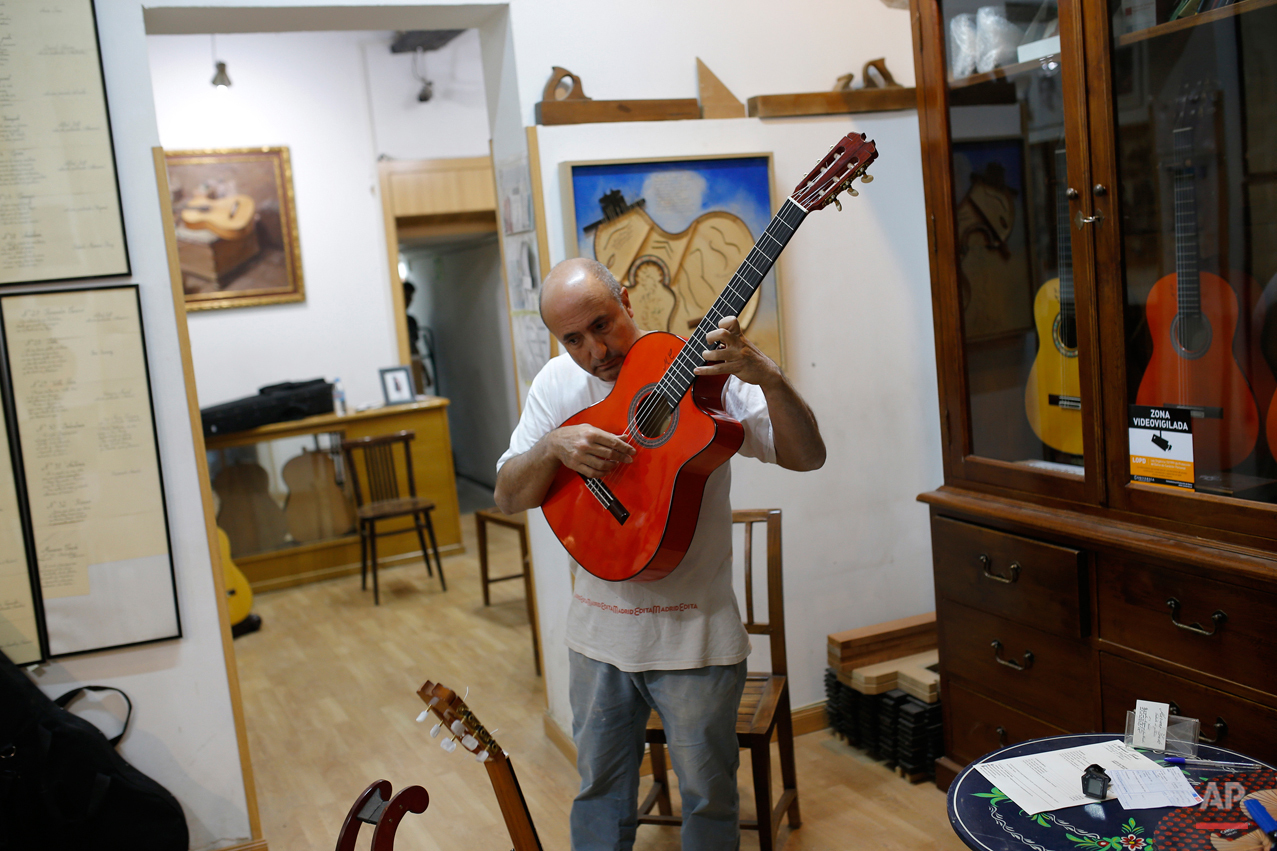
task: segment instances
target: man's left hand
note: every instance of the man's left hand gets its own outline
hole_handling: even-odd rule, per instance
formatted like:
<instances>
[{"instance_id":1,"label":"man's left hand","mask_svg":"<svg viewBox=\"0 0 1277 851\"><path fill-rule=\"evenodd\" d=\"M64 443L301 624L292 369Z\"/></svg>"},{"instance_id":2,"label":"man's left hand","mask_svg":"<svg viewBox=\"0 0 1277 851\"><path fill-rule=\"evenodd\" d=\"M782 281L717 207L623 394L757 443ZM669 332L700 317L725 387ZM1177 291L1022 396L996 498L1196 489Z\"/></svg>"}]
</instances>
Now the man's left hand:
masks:
<instances>
[{"instance_id":1,"label":"man's left hand","mask_svg":"<svg viewBox=\"0 0 1277 851\"><path fill-rule=\"evenodd\" d=\"M717 328L706 335L707 345L714 346L721 344L722 348L711 348L702 352L707 365L694 369L695 375L736 375L742 382L763 386L783 379L778 366L742 334L738 318L734 316L727 316L720 320Z\"/></svg>"}]
</instances>

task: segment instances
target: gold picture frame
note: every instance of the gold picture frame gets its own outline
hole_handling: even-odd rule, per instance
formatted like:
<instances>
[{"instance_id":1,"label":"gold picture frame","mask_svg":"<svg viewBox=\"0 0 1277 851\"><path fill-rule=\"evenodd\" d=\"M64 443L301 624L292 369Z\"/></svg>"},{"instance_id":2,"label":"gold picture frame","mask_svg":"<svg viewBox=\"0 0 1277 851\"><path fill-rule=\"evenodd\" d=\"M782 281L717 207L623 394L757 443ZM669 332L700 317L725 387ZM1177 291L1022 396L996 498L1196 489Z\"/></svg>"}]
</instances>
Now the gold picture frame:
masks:
<instances>
[{"instance_id":1,"label":"gold picture frame","mask_svg":"<svg viewBox=\"0 0 1277 851\"><path fill-rule=\"evenodd\" d=\"M190 311L296 302L305 300L290 157L287 146L165 151L186 310Z\"/></svg>"}]
</instances>

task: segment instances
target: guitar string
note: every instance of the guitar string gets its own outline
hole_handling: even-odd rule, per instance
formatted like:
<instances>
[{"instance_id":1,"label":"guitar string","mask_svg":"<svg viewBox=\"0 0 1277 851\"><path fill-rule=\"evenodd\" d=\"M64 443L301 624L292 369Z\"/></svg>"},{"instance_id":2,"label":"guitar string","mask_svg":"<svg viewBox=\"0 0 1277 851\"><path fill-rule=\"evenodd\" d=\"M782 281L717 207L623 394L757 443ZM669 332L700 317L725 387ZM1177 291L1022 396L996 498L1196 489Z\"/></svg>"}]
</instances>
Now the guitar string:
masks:
<instances>
[{"instance_id":1,"label":"guitar string","mask_svg":"<svg viewBox=\"0 0 1277 851\"><path fill-rule=\"evenodd\" d=\"M732 307L737 315L753 295L765 276L750 260L755 251L767 262L761 263L768 272L808 212L791 196L764 230L711 308L699 322L695 331L656 386L640 404L634 417L627 419L626 430L618 436L638 452L642 447L635 432L645 433L660 422L653 418L668 408L671 417L697 376L689 364L691 351L703 351L707 345L706 336L718 327L718 322L728 314L724 308ZM627 465L621 464L600 478L603 482L614 481ZM770 257L762 247L764 236L777 245L775 257ZM772 231L778 223L789 231L782 242ZM680 388L676 385L666 389L666 381L672 374L687 386ZM745 271L746 267L758 278L751 282ZM704 363L704 355L696 355L700 360ZM740 306L736 307L733 301L740 301ZM794 218L792 224L786 217Z\"/></svg>"}]
</instances>

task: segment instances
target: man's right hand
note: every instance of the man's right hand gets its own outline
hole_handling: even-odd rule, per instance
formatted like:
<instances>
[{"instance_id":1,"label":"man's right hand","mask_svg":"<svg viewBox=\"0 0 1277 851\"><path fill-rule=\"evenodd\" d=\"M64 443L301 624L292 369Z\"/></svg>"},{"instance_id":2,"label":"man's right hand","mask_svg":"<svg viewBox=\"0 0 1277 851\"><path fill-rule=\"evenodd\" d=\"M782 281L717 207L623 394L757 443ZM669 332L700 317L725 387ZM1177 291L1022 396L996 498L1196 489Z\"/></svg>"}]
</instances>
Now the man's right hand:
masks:
<instances>
[{"instance_id":1,"label":"man's right hand","mask_svg":"<svg viewBox=\"0 0 1277 851\"><path fill-rule=\"evenodd\" d=\"M622 463L632 463L636 451L634 447L619 437L588 424L557 428L548 434L552 452L564 466L589 478L599 478L610 472Z\"/></svg>"}]
</instances>

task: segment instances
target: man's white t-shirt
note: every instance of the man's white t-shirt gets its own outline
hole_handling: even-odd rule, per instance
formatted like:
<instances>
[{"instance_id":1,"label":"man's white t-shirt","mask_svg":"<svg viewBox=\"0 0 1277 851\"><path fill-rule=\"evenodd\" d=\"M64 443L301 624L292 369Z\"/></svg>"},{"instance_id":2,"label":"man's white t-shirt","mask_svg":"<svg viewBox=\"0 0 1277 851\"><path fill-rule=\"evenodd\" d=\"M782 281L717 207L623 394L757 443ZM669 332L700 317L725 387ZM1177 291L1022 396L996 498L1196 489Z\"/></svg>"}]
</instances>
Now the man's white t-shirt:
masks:
<instances>
[{"instance_id":1,"label":"man's white t-shirt","mask_svg":"<svg viewBox=\"0 0 1277 851\"><path fill-rule=\"evenodd\" d=\"M656 582L609 582L574 568L574 587L568 615L566 642L572 650L625 671L676 670L738 663L748 655L750 647L732 586L731 551L730 463L724 463L706 481L698 523L689 549L678 568ZM566 352L551 360L534 379L509 448L497 463L498 472L507 460L530 450L544 435L581 410L604 399L614 386L581 369ZM724 390L724 410L744 425L744 440L739 454L775 463L772 429L765 398L760 388L731 377Z\"/></svg>"}]
</instances>

